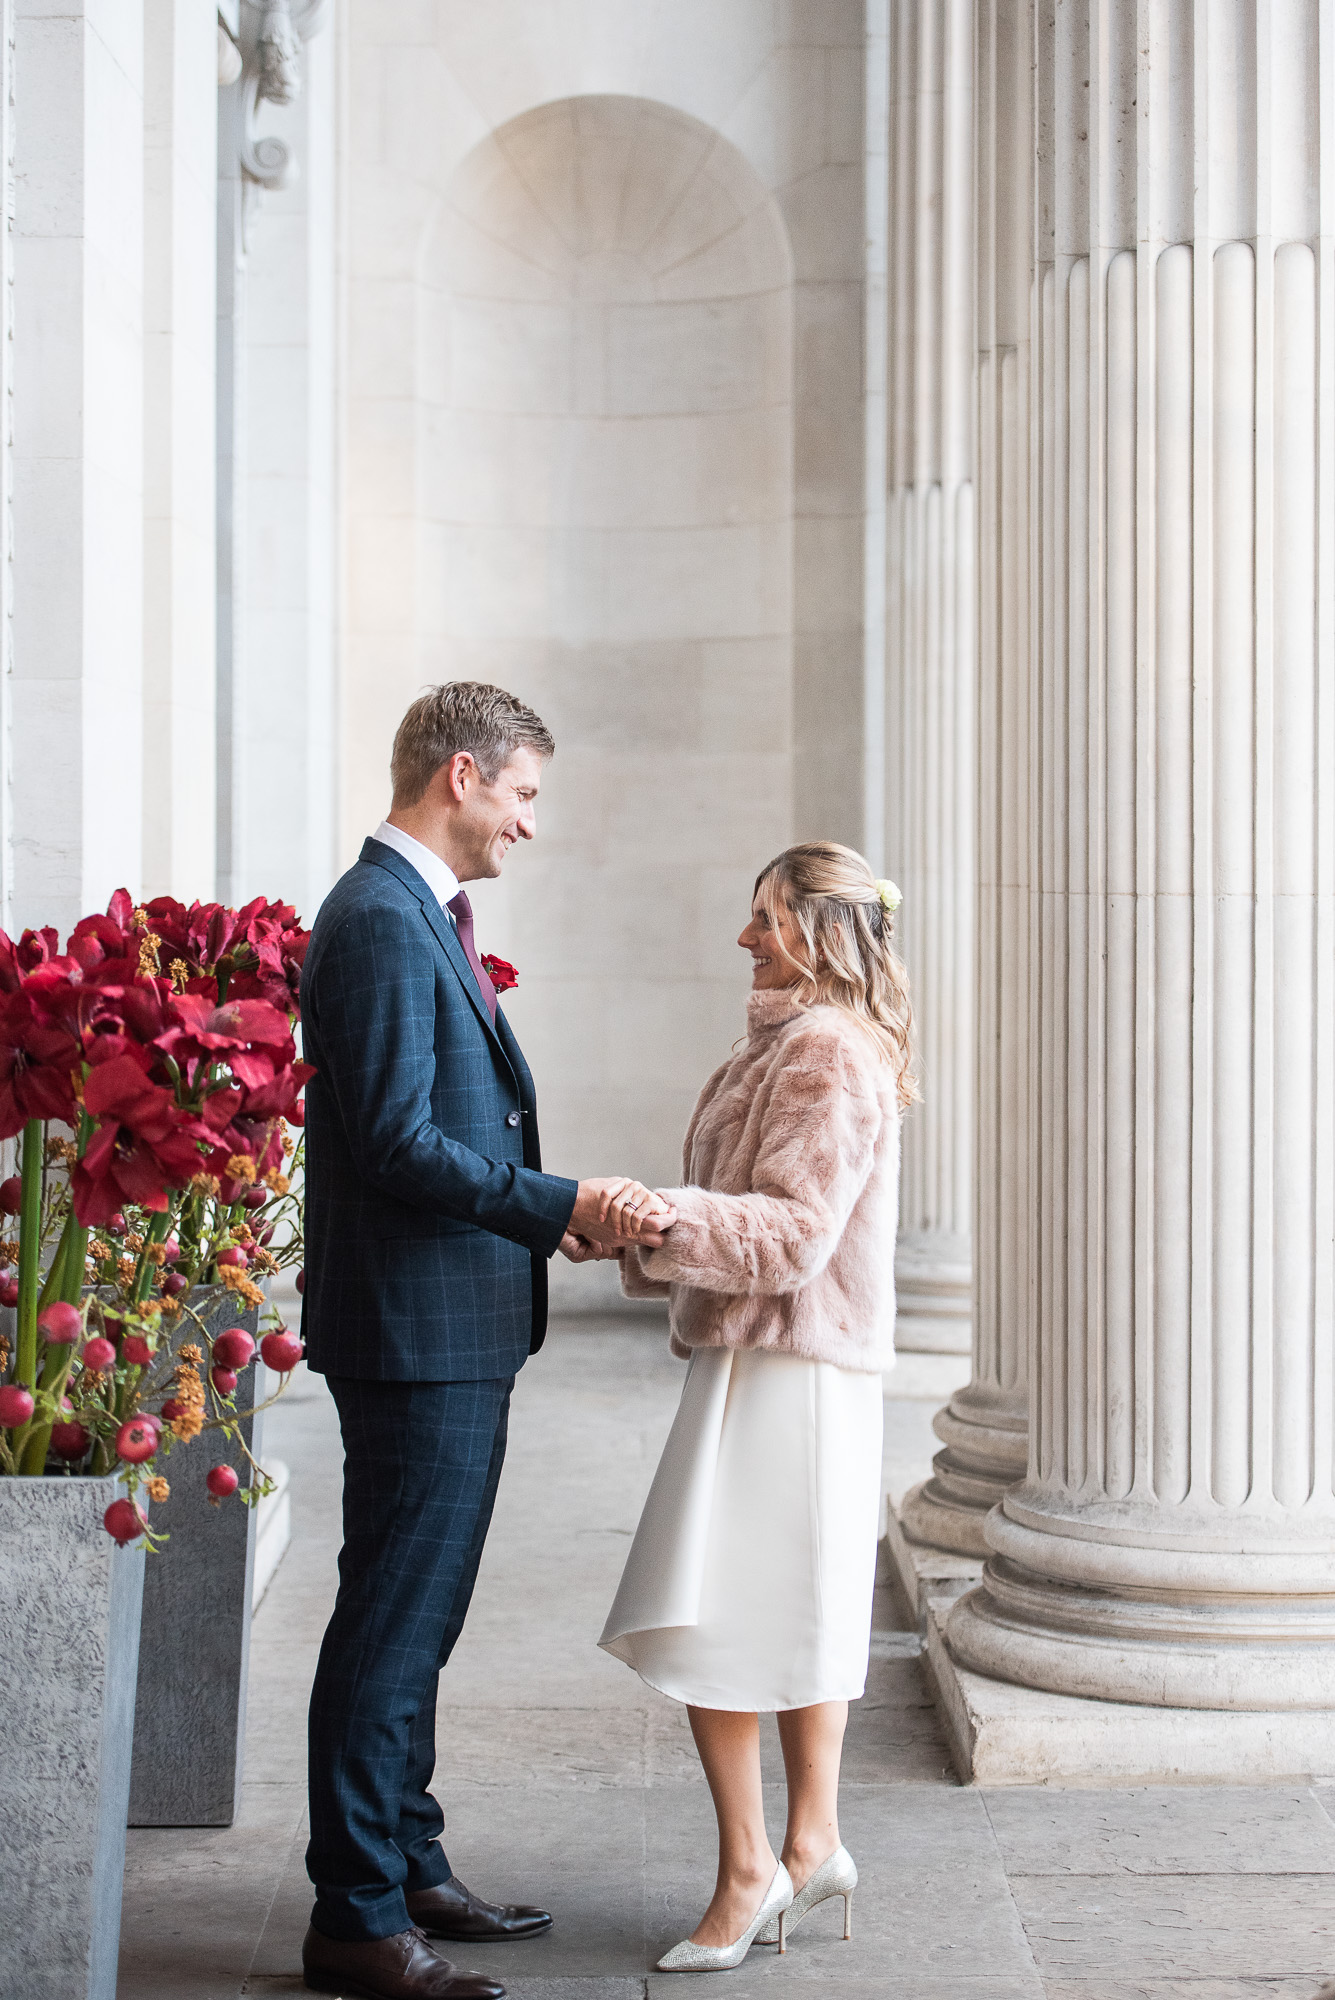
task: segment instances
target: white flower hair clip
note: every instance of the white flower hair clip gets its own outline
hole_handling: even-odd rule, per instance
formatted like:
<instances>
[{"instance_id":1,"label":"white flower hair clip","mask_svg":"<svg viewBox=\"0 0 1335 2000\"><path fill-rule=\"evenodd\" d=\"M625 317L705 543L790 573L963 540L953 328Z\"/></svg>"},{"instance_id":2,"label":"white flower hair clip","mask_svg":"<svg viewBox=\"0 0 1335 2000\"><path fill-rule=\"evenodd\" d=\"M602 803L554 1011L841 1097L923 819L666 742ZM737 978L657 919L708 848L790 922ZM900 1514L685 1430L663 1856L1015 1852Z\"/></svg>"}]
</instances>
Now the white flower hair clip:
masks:
<instances>
[{"instance_id":1,"label":"white flower hair clip","mask_svg":"<svg viewBox=\"0 0 1335 2000\"><path fill-rule=\"evenodd\" d=\"M888 879L877 878L875 884L882 907L888 915L893 916L902 902L902 895L896 884Z\"/></svg>"}]
</instances>

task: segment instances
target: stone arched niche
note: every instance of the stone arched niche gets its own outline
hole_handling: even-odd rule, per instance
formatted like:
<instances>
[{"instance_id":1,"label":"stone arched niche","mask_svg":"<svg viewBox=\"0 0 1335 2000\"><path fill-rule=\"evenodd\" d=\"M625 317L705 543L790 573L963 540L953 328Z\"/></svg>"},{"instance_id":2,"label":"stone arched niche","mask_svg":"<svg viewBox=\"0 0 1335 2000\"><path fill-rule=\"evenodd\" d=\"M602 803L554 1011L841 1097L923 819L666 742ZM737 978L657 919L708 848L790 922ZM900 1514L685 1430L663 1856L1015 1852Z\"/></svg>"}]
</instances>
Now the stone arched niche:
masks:
<instances>
[{"instance_id":1,"label":"stone arched niche","mask_svg":"<svg viewBox=\"0 0 1335 2000\"><path fill-rule=\"evenodd\" d=\"M757 867L790 838L792 779L792 265L785 225L772 196L733 145L689 115L643 99L593 95L542 106L496 131L459 165L424 251L419 290L418 597L423 656L447 675L500 681L530 701L554 729L559 748L540 803L540 840L477 896L479 937L518 964L522 983L506 1004L540 1078L545 1156L556 1170L584 1174L628 1169L659 1183L678 1177L680 1137L697 1087L740 1032L748 966L735 944Z\"/></svg>"}]
</instances>

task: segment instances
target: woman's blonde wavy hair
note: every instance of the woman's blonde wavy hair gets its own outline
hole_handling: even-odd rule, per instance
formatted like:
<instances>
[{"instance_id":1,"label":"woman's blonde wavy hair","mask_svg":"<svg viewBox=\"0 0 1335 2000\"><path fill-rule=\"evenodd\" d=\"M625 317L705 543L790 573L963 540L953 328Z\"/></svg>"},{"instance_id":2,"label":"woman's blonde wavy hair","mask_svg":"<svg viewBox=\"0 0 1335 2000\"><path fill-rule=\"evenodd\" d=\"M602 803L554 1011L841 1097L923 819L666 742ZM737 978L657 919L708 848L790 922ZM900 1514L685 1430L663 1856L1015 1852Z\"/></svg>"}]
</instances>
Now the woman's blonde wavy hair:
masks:
<instances>
[{"instance_id":1,"label":"woman's blonde wavy hair","mask_svg":"<svg viewBox=\"0 0 1335 2000\"><path fill-rule=\"evenodd\" d=\"M913 1070L913 1024L908 975L893 946L893 914L883 905L877 881L863 855L836 842L818 841L794 845L769 862L757 878L753 895L758 897L781 950L799 972L798 991L802 1004L827 1004L840 1008L870 1035L894 1071L899 1105L905 1109L920 1096ZM789 953L778 930L779 903L792 918L805 947L806 964Z\"/></svg>"}]
</instances>

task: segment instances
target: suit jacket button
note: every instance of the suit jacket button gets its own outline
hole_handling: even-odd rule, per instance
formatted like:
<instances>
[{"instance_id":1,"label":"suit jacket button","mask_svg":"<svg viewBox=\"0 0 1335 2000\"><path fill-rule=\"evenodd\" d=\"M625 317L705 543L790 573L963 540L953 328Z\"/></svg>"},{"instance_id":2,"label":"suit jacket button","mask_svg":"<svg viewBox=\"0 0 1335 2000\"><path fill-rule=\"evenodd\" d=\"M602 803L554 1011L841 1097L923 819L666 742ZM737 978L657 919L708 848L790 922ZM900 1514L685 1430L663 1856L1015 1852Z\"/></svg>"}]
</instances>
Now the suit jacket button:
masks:
<instances>
[{"instance_id":1,"label":"suit jacket button","mask_svg":"<svg viewBox=\"0 0 1335 2000\"><path fill-rule=\"evenodd\" d=\"M513 1128L518 1127L521 1121L519 1112L512 1111L506 1115L506 1122L507 1126Z\"/></svg>"}]
</instances>

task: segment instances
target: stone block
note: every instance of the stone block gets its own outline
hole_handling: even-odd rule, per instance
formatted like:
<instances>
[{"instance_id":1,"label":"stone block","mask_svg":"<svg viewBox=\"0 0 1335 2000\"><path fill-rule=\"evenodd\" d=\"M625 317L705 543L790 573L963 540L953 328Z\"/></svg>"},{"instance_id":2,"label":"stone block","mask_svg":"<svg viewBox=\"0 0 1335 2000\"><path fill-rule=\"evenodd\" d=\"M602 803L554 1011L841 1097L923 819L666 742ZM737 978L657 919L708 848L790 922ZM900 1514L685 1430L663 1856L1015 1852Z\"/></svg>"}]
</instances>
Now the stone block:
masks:
<instances>
[{"instance_id":1,"label":"stone block","mask_svg":"<svg viewBox=\"0 0 1335 2000\"><path fill-rule=\"evenodd\" d=\"M105 1509L122 1490L115 1479L0 1479L0 1685L5 1689L5 1724L0 1740L0 1872L10 1919L0 1926L0 1990L11 2000L115 2000L144 1558L143 1546L118 1549L101 1525Z\"/></svg>"},{"instance_id":2,"label":"stone block","mask_svg":"<svg viewBox=\"0 0 1335 2000\"><path fill-rule=\"evenodd\" d=\"M956 1665L945 1644L944 1627L955 1598L929 1598L926 1620L926 1671L938 1701L955 1763L963 1780L981 1785L1112 1785L1151 1781L1265 1784L1328 1772L1335 1767L1335 1709L1261 1712L1171 1708L1062 1696L990 1679Z\"/></svg>"},{"instance_id":3,"label":"stone block","mask_svg":"<svg viewBox=\"0 0 1335 2000\"><path fill-rule=\"evenodd\" d=\"M131 1826L230 1826L240 1797L257 1511L235 1498L214 1506L204 1480L213 1463L231 1463L246 1484L250 1471L240 1446L213 1433L174 1449L166 1463L172 1493L154 1520L170 1537L146 1566L130 1810ZM258 1310L238 1316L226 1295L211 1314L199 1309L211 1336L227 1325L240 1324L254 1337ZM263 1379L262 1365L254 1362L239 1378L238 1407L250 1405L256 1375ZM258 1455L260 1418L242 1425L247 1445Z\"/></svg>"},{"instance_id":4,"label":"stone block","mask_svg":"<svg viewBox=\"0 0 1335 2000\"><path fill-rule=\"evenodd\" d=\"M929 1548L908 1539L899 1520L899 1512L892 1502L885 1509L885 1547L897 1588L921 1632L927 1631L927 1607L932 1601L952 1603L975 1585L983 1573L983 1562L976 1556L956 1556L944 1548Z\"/></svg>"},{"instance_id":5,"label":"stone block","mask_svg":"<svg viewBox=\"0 0 1335 2000\"><path fill-rule=\"evenodd\" d=\"M885 1542L895 1582L921 1632L927 1629L928 1606L932 1600L952 1602L981 1580L983 1559L959 1555L914 1542L904 1533L897 1506L892 1499L888 1504Z\"/></svg>"},{"instance_id":6,"label":"stone block","mask_svg":"<svg viewBox=\"0 0 1335 2000\"><path fill-rule=\"evenodd\" d=\"M274 1491L256 1507L255 1542L251 1597L252 1613L257 1609L291 1541L291 1512L290 1471L286 1463L270 1460L264 1468L274 1483Z\"/></svg>"}]
</instances>

